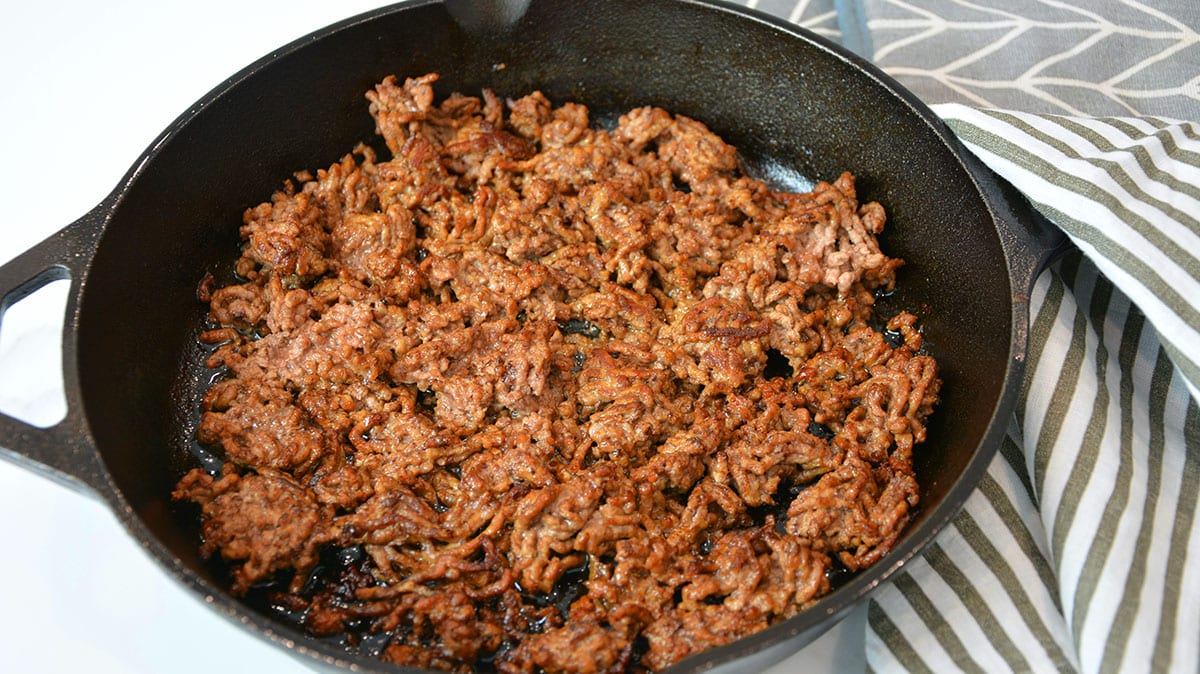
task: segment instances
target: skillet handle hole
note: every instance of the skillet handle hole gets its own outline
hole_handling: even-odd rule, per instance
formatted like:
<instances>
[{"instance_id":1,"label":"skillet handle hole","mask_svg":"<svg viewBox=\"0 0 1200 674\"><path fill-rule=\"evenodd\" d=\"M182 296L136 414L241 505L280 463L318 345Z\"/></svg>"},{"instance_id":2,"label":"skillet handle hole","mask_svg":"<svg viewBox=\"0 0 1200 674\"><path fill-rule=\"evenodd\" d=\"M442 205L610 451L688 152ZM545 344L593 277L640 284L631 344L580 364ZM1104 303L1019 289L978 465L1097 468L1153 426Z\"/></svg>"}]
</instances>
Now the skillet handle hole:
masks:
<instances>
[{"instance_id":1,"label":"skillet handle hole","mask_svg":"<svg viewBox=\"0 0 1200 674\"><path fill-rule=\"evenodd\" d=\"M0 311L0 412L41 429L57 425L68 414L62 371L62 335L66 304L71 284L69 279L58 279L48 283Z\"/></svg>"}]
</instances>

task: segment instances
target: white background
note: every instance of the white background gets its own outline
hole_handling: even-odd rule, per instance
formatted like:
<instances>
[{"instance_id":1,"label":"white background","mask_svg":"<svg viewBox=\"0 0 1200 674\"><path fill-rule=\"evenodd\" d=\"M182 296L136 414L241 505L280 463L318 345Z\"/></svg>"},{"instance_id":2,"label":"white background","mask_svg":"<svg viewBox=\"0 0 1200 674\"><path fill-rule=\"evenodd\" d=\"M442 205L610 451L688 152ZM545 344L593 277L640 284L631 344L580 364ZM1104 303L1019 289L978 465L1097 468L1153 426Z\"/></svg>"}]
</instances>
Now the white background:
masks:
<instances>
[{"instance_id":1,"label":"white background","mask_svg":"<svg viewBox=\"0 0 1200 674\"><path fill-rule=\"evenodd\" d=\"M0 262L6 261L69 223L100 202L158 133L206 92L258 57L311 31L378 5L367 1L320 2L305 0L273 3L208 0L201 2L37 2L5 2L0 32ZM160 571L98 500L71 491L0 459L0 672L183 673L307 671L294 658L226 621ZM56 286L16 305L6 316L0 334L0 410L34 421L52 422L62 414L57 327L65 294ZM772 672L861 671L864 610L859 608L843 623Z\"/></svg>"}]
</instances>

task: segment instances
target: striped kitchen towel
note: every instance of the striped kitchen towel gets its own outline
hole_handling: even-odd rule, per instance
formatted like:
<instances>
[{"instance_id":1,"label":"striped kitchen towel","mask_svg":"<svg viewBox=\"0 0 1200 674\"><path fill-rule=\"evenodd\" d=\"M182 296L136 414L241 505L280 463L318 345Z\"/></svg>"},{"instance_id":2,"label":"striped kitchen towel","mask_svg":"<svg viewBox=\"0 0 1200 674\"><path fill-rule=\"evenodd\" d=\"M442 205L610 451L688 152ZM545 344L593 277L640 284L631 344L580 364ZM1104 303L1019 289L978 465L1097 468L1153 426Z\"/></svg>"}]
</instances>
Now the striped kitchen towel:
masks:
<instances>
[{"instance_id":1,"label":"striped kitchen towel","mask_svg":"<svg viewBox=\"0 0 1200 674\"><path fill-rule=\"evenodd\" d=\"M1023 398L1003 448L962 513L927 552L873 599L868 612L867 658L872 671L997 672L1196 672L1200 667L1200 531L1197 521L1200 459L1200 125L1150 117L1105 119L1026 114L945 104L934 109L985 163L1024 192L1036 208L1068 233L1079 249L1041 275L1031 305L1032 338Z\"/></svg>"}]
</instances>

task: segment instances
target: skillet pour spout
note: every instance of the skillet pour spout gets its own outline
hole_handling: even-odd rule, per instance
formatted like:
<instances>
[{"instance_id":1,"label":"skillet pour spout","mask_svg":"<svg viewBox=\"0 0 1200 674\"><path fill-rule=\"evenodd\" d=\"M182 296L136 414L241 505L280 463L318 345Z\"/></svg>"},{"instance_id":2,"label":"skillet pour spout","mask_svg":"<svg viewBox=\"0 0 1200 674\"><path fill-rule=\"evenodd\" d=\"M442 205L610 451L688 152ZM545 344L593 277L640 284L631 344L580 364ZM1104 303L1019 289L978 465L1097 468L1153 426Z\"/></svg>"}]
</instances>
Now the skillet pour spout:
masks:
<instances>
[{"instance_id":1,"label":"skillet pour spout","mask_svg":"<svg viewBox=\"0 0 1200 674\"><path fill-rule=\"evenodd\" d=\"M233 597L196 550L196 522L170 502L172 487L195 464L196 398L204 383L204 351L196 343L206 310L195 298L197 283L209 271L226 269L236 254L241 212L278 188L281 179L301 169L323 167L374 133L362 94L385 77L439 73L438 94L494 89L503 99L540 89L550 100L583 102L597 119L609 119L636 106L653 105L700 120L736 147L749 166L782 166L787 174L822 180L852 170L863 199L882 202L890 223L881 243L888 254L905 259L896 290L879 309L919 309L927 348L941 363L942 401L915 462L922 488L920 509L890 554L804 611L757 634L679 662L670 672L753 671L780 660L818 636L897 573L951 520L974 489L1002 439L1021 383L1028 330L1028 297L1033 279L1063 238L1029 210L1022 197L978 165L928 109L876 68L817 35L751 10L706 0L526 0L496 3L488 16L465 17L462 3L421 0L393 5L339 22L272 52L223 82L163 130L103 202L63 231L0 268L0 312L51 280L71 279L63 338L63 369L69 411L62 423L43 429L0 416L0 455L45 476L100 496L139 544L178 582L242 628L295 655L309 666L334 670L401 671L280 622ZM129 278L154 278L130 293Z\"/></svg>"},{"instance_id":2,"label":"skillet pour spout","mask_svg":"<svg viewBox=\"0 0 1200 674\"><path fill-rule=\"evenodd\" d=\"M483 37L505 31L515 25L521 18L529 6L529 0L444 0L446 10L463 29L471 34Z\"/></svg>"}]
</instances>

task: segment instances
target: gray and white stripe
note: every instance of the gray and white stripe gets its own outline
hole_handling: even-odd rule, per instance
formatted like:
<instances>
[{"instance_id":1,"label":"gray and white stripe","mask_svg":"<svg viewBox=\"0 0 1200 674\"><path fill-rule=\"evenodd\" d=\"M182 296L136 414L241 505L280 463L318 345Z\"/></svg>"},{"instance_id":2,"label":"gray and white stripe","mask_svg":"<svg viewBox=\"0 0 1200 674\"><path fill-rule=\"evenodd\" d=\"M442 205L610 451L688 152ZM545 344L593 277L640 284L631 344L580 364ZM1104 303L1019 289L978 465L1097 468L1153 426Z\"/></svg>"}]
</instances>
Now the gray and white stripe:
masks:
<instances>
[{"instance_id":1,"label":"gray and white stripe","mask_svg":"<svg viewBox=\"0 0 1200 674\"><path fill-rule=\"evenodd\" d=\"M1147 118L1091 119L977 110L953 103L936 107L970 148L1029 197L1036 207L1058 224L1114 284L1121 288L1157 328L1164 346L1188 382L1194 396L1200 397L1200 193L1195 186L1200 184L1200 125Z\"/></svg>"}]
</instances>

